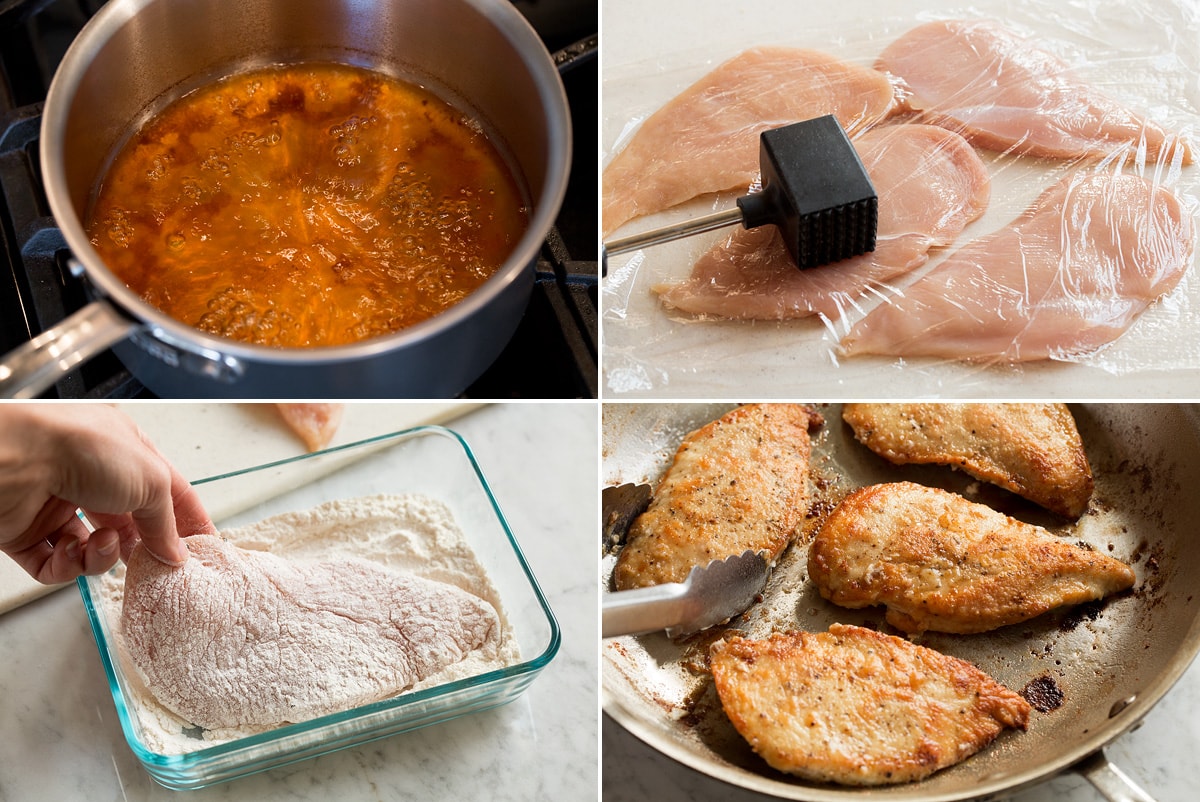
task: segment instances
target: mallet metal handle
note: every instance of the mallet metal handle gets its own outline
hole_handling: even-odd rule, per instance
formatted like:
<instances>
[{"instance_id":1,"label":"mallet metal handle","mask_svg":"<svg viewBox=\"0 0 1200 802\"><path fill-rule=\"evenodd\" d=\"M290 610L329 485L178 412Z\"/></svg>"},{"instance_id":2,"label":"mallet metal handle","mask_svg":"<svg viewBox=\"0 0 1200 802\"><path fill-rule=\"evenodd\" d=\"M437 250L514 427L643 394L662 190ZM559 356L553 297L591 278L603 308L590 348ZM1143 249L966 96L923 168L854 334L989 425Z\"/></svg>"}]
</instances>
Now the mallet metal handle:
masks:
<instances>
[{"instance_id":1,"label":"mallet metal handle","mask_svg":"<svg viewBox=\"0 0 1200 802\"><path fill-rule=\"evenodd\" d=\"M603 244L605 255L614 255L629 252L645 247L659 244L743 222L742 210L736 206L729 209L676 224L613 240Z\"/></svg>"}]
</instances>

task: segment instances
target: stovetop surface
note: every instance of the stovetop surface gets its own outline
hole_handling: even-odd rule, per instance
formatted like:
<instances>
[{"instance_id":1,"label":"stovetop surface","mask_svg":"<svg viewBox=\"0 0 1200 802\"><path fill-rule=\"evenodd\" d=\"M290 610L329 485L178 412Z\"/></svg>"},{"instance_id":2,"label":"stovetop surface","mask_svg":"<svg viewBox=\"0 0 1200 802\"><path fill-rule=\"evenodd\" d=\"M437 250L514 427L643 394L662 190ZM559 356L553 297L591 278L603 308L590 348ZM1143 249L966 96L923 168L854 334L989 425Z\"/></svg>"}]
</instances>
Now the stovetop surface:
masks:
<instances>
[{"instance_id":1,"label":"stovetop surface","mask_svg":"<svg viewBox=\"0 0 1200 802\"><path fill-rule=\"evenodd\" d=\"M102 0L0 0L0 352L8 352L88 303L83 282L67 269L68 251L46 205L38 163L38 137L42 104L56 66L83 25L103 4ZM596 153L598 64L593 56L562 75L572 115L575 157L563 206L538 258L533 297L513 339L494 364L462 394L466 398L595 398L597 393L597 174L588 154ZM127 398L151 396L110 351L102 353L60 380L45 396L61 398ZM595 33L598 15L583 13L567 26L557 14L552 27L540 22L537 3L519 3L552 52Z\"/></svg>"}]
</instances>

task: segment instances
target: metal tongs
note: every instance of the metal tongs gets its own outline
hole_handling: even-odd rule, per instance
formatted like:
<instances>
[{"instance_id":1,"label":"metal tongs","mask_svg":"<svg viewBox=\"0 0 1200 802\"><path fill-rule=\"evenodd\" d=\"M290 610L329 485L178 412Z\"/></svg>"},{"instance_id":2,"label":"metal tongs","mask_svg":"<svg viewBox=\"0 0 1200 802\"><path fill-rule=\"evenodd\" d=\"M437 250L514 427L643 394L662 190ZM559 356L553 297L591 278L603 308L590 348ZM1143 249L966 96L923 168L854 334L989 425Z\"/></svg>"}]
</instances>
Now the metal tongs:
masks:
<instances>
[{"instance_id":1,"label":"metal tongs","mask_svg":"<svg viewBox=\"0 0 1200 802\"><path fill-rule=\"evenodd\" d=\"M722 623L743 612L756 600L766 584L770 567L764 554L749 550L693 569L684 581L604 594L602 608L602 637L641 634L665 629L669 638L682 637ZM626 484L605 489L603 493L604 543L607 550L619 543L629 525L650 502L649 486Z\"/></svg>"}]
</instances>

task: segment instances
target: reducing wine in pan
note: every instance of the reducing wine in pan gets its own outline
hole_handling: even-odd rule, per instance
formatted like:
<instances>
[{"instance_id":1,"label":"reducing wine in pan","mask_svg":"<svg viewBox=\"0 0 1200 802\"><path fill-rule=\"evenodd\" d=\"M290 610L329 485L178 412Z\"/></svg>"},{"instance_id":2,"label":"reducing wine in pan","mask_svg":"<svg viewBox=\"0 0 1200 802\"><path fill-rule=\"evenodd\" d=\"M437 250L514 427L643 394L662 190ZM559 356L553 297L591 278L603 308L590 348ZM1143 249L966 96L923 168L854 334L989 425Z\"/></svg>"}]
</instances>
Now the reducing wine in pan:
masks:
<instances>
[{"instance_id":1,"label":"reducing wine in pan","mask_svg":"<svg viewBox=\"0 0 1200 802\"><path fill-rule=\"evenodd\" d=\"M102 182L86 225L90 239L110 269L146 301L182 322L218 336L273 347L313 347L342 345L394 332L436 315L465 298L500 267L527 226L528 211L517 180L478 122L423 88L377 72L334 63L304 63L252 69L203 86L168 105L124 143Z\"/></svg>"}]
</instances>

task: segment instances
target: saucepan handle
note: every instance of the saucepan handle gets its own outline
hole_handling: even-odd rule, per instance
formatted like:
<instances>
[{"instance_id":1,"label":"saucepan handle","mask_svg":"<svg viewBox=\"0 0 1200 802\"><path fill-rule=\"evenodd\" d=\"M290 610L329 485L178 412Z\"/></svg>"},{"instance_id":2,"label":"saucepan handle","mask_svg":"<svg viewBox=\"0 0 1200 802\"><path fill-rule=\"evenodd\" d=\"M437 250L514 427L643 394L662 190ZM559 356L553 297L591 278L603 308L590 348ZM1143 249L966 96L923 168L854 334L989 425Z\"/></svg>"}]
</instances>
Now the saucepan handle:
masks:
<instances>
[{"instance_id":1,"label":"saucepan handle","mask_svg":"<svg viewBox=\"0 0 1200 802\"><path fill-rule=\"evenodd\" d=\"M46 390L67 372L114 344L128 337L139 325L106 300L102 299L91 303L6 355L0 363L0 398L34 398Z\"/></svg>"},{"instance_id":2,"label":"saucepan handle","mask_svg":"<svg viewBox=\"0 0 1200 802\"><path fill-rule=\"evenodd\" d=\"M588 62L596 57L598 46L598 35L594 34L554 52L551 57L560 75L565 74L572 69Z\"/></svg>"},{"instance_id":3,"label":"saucepan handle","mask_svg":"<svg viewBox=\"0 0 1200 802\"><path fill-rule=\"evenodd\" d=\"M1108 760L1102 749L1073 766L1072 770L1078 773L1091 783L1109 802L1156 802L1149 794L1139 787L1123 772Z\"/></svg>"}]
</instances>

